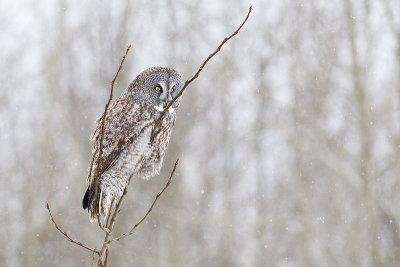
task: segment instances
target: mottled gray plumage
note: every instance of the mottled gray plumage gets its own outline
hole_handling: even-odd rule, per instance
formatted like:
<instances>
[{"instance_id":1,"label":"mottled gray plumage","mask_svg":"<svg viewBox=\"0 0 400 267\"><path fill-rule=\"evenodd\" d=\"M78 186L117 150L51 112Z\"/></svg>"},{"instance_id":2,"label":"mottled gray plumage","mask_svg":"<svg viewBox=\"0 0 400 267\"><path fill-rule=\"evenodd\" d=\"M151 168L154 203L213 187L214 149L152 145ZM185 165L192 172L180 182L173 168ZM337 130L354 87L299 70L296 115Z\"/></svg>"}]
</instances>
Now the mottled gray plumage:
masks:
<instances>
[{"instance_id":1,"label":"mottled gray plumage","mask_svg":"<svg viewBox=\"0 0 400 267\"><path fill-rule=\"evenodd\" d=\"M151 135L155 122L163 109L182 88L181 76L174 69L159 67L152 67L139 74L129 86L113 104L109 107L106 118L104 135L102 156L103 164L98 176L96 177L97 161L98 163L102 120L102 115L97 121L97 126L90 139L94 141L93 154L93 161L89 167L88 182L88 188L83 200L84 209L88 208L92 220L96 220L99 214L105 216L111 207L113 200L118 200L127 184L130 177L147 179L159 173L176 117L176 109L179 105L179 99L170 107L152 141ZM98 178L98 187L97 194L95 194L95 182Z\"/></svg>"}]
</instances>

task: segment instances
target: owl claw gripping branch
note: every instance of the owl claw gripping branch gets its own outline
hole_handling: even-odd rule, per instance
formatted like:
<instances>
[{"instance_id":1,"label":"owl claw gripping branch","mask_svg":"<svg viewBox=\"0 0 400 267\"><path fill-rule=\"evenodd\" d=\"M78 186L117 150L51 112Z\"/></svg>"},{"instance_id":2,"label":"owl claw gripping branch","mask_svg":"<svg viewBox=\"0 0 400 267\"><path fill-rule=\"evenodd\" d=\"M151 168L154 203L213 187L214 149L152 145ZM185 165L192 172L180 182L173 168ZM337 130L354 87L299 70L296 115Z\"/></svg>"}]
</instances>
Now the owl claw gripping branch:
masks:
<instances>
[{"instance_id":1,"label":"owl claw gripping branch","mask_svg":"<svg viewBox=\"0 0 400 267\"><path fill-rule=\"evenodd\" d=\"M83 208L88 210L92 221L96 220L101 214L104 218L110 209L112 204L118 201L128 183L130 177L148 179L153 176L159 174L167 146L169 142L171 131L176 119L176 110L179 106L180 96L170 107L153 138L151 138L153 127L160 114L168 104L179 92L182 88L181 76L173 69L161 67L152 67L139 74L129 86L109 108L106 116L103 143L103 152L101 156L102 165L100 170L96 171L98 167L102 122L102 116L97 121L96 128L91 137L94 142L92 153L94 154L93 161L89 168L88 179L88 188L83 199Z\"/></svg>"}]
</instances>

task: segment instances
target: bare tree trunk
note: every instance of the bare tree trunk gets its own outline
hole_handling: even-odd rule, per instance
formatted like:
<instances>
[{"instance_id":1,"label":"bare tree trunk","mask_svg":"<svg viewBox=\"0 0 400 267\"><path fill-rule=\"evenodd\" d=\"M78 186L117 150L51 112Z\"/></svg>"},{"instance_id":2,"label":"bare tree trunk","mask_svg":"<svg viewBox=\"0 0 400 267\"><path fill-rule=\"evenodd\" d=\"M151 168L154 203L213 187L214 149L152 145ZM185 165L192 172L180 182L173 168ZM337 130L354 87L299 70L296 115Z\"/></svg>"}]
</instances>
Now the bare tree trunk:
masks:
<instances>
[{"instance_id":1,"label":"bare tree trunk","mask_svg":"<svg viewBox=\"0 0 400 267\"><path fill-rule=\"evenodd\" d=\"M368 242L367 243L366 251L361 254L369 255L372 265L377 267L382 266L377 240L378 240L378 234L379 212L375 196L372 187L373 177L370 168L372 163L371 158L371 135L368 111L369 107L367 95L367 88L365 84L365 74L360 64L357 45L356 22L353 12L353 5L350 0L345 0L345 7L348 30L348 37L350 42L351 48L353 84L353 88L355 96L358 119L357 118L360 141L360 146L358 156L358 174L362 183L362 191L359 215L360 217L360 225L362 225L364 218L360 215L364 214L367 226L366 233Z\"/></svg>"}]
</instances>

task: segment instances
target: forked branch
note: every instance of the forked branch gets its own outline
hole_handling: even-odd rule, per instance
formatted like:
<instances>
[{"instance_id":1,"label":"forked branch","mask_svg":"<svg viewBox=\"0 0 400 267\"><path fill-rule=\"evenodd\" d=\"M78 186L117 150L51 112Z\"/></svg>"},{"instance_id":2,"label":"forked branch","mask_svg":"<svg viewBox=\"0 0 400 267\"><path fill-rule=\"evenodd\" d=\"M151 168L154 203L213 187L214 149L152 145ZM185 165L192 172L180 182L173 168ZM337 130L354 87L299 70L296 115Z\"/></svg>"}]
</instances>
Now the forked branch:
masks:
<instances>
[{"instance_id":1,"label":"forked branch","mask_svg":"<svg viewBox=\"0 0 400 267\"><path fill-rule=\"evenodd\" d=\"M90 251L99 255L99 251L98 251L94 249L90 248L78 241L76 241L69 237L69 235L64 231L62 231L55 221L52 214L48 203L46 203L46 206L52 221L57 230L67 238L70 242L82 247L85 249Z\"/></svg>"}]
</instances>

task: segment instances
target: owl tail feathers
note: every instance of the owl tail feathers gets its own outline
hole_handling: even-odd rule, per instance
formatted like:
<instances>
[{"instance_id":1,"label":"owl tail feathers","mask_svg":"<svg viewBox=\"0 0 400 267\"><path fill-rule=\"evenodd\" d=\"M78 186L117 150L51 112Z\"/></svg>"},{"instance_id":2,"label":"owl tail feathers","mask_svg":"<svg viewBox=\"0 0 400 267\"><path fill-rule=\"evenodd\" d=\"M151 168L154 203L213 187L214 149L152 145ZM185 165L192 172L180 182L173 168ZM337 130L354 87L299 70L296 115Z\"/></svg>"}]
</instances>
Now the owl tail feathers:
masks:
<instances>
[{"instance_id":1,"label":"owl tail feathers","mask_svg":"<svg viewBox=\"0 0 400 267\"><path fill-rule=\"evenodd\" d=\"M99 212L99 204L98 206L99 200L98 202L99 196L99 190L97 190L97 197L95 194L95 183L91 183L86 191L85 195L84 195L82 203L83 209L88 209L88 211L90 215L90 221L97 221L97 217L100 215Z\"/></svg>"},{"instance_id":2,"label":"owl tail feathers","mask_svg":"<svg viewBox=\"0 0 400 267\"><path fill-rule=\"evenodd\" d=\"M88 208L89 204L89 188L87 189L82 202L83 209L86 210Z\"/></svg>"},{"instance_id":3,"label":"owl tail feathers","mask_svg":"<svg viewBox=\"0 0 400 267\"><path fill-rule=\"evenodd\" d=\"M88 210L90 217L90 222L97 221L100 216L106 217L110 209L113 202L114 196L102 190L100 185L98 185L97 195L95 193L95 183L92 183L88 188L84 196L82 203L83 208Z\"/></svg>"}]
</instances>

